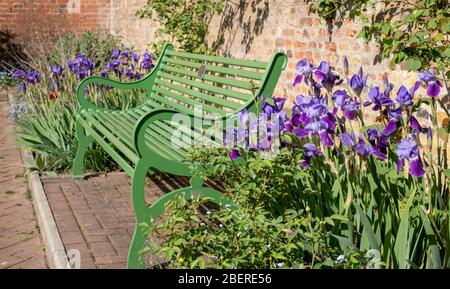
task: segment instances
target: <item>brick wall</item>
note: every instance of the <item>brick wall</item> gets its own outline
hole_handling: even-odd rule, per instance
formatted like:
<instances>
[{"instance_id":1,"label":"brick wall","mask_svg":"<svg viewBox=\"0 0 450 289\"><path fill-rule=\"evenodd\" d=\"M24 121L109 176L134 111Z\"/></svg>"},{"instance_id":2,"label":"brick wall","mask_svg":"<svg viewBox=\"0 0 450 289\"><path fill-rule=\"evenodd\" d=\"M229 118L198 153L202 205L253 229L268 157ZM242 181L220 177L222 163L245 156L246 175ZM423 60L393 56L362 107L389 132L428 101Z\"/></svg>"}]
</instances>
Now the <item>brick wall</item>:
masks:
<instances>
[{"instance_id":1,"label":"brick wall","mask_svg":"<svg viewBox=\"0 0 450 289\"><path fill-rule=\"evenodd\" d=\"M78 33L88 30L95 30L98 26L108 27L110 0L80 0L77 6L77 1L65 0L0 0L0 32L5 38L9 38L10 42L19 43L27 50L33 53L40 52L53 44L55 40L72 31Z\"/></svg>"},{"instance_id":2,"label":"brick wall","mask_svg":"<svg viewBox=\"0 0 450 289\"><path fill-rule=\"evenodd\" d=\"M247 59L268 60L271 54L277 51L284 51L289 57L288 69L284 71L277 86L275 95L286 97L292 101L299 92L299 88L292 88L292 82L295 76L295 65L298 60L305 57L317 63L321 60L328 60L341 72L344 55L349 59L352 73L361 66L370 73L369 81L373 84L379 84L383 74L387 74L394 83L404 83L408 86L412 85L416 78L416 74L407 72L398 67L394 70L389 69L387 61L380 62L377 58L378 49L375 43L367 44L355 37L362 25L346 20L340 25L331 28L333 33L328 32L329 28L317 15L308 13L310 0L233 0L226 3L225 12L211 20L208 42L210 46L217 48L220 54ZM124 42L138 50L143 50L156 41L155 34L158 25L156 21L136 18L136 12L145 5L146 0L80 0L80 11L73 11L68 4L77 1L61 0L0 0L0 31L7 31L16 36L18 40L28 46L35 47L44 40L51 42L69 31L81 32L85 30L102 28L120 36Z\"/></svg>"},{"instance_id":3,"label":"brick wall","mask_svg":"<svg viewBox=\"0 0 450 289\"><path fill-rule=\"evenodd\" d=\"M214 18L211 22L208 40L210 46L217 48L220 54L247 59L268 60L271 54L277 51L284 51L289 57L288 69L284 71L276 90L276 95L287 97L291 100L301 91L292 87L292 82L295 76L295 65L298 60L305 57L311 59L317 63L321 60L328 60L341 71L343 57L347 56L351 66L351 72L357 70L362 65L366 70L370 70L370 78L372 82L381 82L381 76L386 72L392 80L397 83L406 81L409 86L415 79L415 75L399 69L393 71L389 69L386 61L380 63L376 57L378 49L374 43L368 45L360 39L356 39L356 35L362 25L346 20L339 26L332 28L333 32L329 34L327 25L315 14L309 14L309 0L238 0L227 2L224 13ZM113 20L108 27L112 33L120 35L125 42L141 50L147 48L149 44L155 41L154 32L159 24L151 20L144 20L136 18L135 13L145 5L146 0L112 0L111 4Z\"/></svg>"}]
</instances>

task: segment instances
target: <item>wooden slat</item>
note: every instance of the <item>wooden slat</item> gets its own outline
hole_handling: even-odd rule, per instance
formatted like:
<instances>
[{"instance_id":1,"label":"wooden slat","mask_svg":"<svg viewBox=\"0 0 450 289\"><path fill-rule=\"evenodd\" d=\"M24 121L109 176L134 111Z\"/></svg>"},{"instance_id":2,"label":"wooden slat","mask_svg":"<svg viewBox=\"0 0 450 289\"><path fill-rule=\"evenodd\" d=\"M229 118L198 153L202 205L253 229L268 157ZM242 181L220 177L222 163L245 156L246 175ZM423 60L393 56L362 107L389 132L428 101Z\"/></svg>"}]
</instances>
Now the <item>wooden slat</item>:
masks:
<instances>
[{"instance_id":1,"label":"wooden slat","mask_svg":"<svg viewBox=\"0 0 450 289\"><path fill-rule=\"evenodd\" d=\"M156 78L155 83L177 91L183 93L190 95L190 96L199 98L213 103L227 108L235 110L243 106L242 105L242 104L234 102L221 98L215 96L202 93L198 91L195 91L185 87L183 87L174 83L170 83L162 79L157 79Z\"/></svg>"},{"instance_id":2,"label":"wooden slat","mask_svg":"<svg viewBox=\"0 0 450 289\"><path fill-rule=\"evenodd\" d=\"M138 158L134 151L130 150L123 142L121 142L119 138L111 133L108 129L99 123L93 115L94 114L98 114L98 111L90 110L89 111L89 112L83 114L89 122L91 122L95 128L96 129L100 132L116 147L131 161L136 164L138 160Z\"/></svg>"},{"instance_id":3,"label":"wooden slat","mask_svg":"<svg viewBox=\"0 0 450 289\"><path fill-rule=\"evenodd\" d=\"M202 107L202 109L211 113L217 113L223 116L225 112L221 109L210 106L211 105L204 104L195 99L191 99L180 95L176 93L168 91L168 90L160 86L154 86L153 90L159 93L160 94L176 100L180 101L189 105L193 107L196 106Z\"/></svg>"},{"instance_id":4,"label":"wooden slat","mask_svg":"<svg viewBox=\"0 0 450 289\"><path fill-rule=\"evenodd\" d=\"M226 64L237 66L253 68L264 69L267 67L268 63L266 62L247 60L236 59L224 57L217 56L203 55L183 52L171 50L172 51L167 51L167 55L175 56L189 59L193 59L211 62Z\"/></svg>"},{"instance_id":5,"label":"wooden slat","mask_svg":"<svg viewBox=\"0 0 450 289\"><path fill-rule=\"evenodd\" d=\"M211 71L221 73L223 74L256 80L261 80L263 77L263 73L251 71L235 69L223 67L212 65L205 65L206 71ZM180 60L165 56L161 61L164 63L170 63L179 65L187 67L198 68L203 64L188 61Z\"/></svg>"},{"instance_id":6,"label":"wooden slat","mask_svg":"<svg viewBox=\"0 0 450 289\"><path fill-rule=\"evenodd\" d=\"M80 122L84 127L89 134L90 135L95 139L100 146L108 152L108 153L118 164L130 177L133 175L134 169L107 143L84 119L80 118Z\"/></svg>"},{"instance_id":7,"label":"wooden slat","mask_svg":"<svg viewBox=\"0 0 450 289\"><path fill-rule=\"evenodd\" d=\"M178 110L187 114L192 114L194 110L187 107L170 100L163 96L159 95L159 94L154 92L154 93L150 96L156 100L161 102L175 109L176 110Z\"/></svg>"},{"instance_id":8,"label":"wooden slat","mask_svg":"<svg viewBox=\"0 0 450 289\"><path fill-rule=\"evenodd\" d=\"M251 90L252 86L249 81L245 81L237 80L229 78L222 77L205 74L202 79L220 84L226 85L242 89ZM173 66L166 64L162 64L160 69L167 71L193 77L198 77L198 73L194 71L189 70Z\"/></svg>"},{"instance_id":9,"label":"wooden slat","mask_svg":"<svg viewBox=\"0 0 450 289\"><path fill-rule=\"evenodd\" d=\"M252 99L252 95L219 87L210 85L208 84L198 82L184 78L172 75L164 72L161 72L158 74L160 78L164 78L167 79L195 87L197 88L216 93L229 97L245 101Z\"/></svg>"},{"instance_id":10,"label":"wooden slat","mask_svg":"<svg viewBox=\"0 0 450 289\"><path fill-rule=\"evenodd\" d=\"M105 118L105 113L101 113L101 117L97 117L97 115L95 115L96 117L101 123L109 128L112 128L111 132L119 137L130 149L134 151L134 146L133 141L131 138L132 131L131 131L125 126L124 125L124 121L125 120L116 118L116 115L109 113L110 114L106 117Z\"/></svg>"},{"instance_id":11,"label":"wooden slat","mask_svg":"<svg viewBox=\"0 0 450 289\"><path fill-rule=\"evenodd\" d=\"M170 143L170 139L167 143L167 138L165 137L166 141L165 142L161 142L161 137L163 137L162 135L158 135L158 137L152 136L149 135L146 130L146 134L145 136L146 142L152 145L154 150L155 146L159 149L155 151L164 151L164 154L161 154L162 156L167 157L178 160L178 161L184 159L180 156L184 156L183 155L173 150L170 150L170 146L167 145L168 142ZM123 126L127 131L131 131L133 135L133 132L134 126L132 126L130 120L124 117L124 119L117 118L117 115L115 116L118 121L122 121Z\"/></svg>"}]
</instances>

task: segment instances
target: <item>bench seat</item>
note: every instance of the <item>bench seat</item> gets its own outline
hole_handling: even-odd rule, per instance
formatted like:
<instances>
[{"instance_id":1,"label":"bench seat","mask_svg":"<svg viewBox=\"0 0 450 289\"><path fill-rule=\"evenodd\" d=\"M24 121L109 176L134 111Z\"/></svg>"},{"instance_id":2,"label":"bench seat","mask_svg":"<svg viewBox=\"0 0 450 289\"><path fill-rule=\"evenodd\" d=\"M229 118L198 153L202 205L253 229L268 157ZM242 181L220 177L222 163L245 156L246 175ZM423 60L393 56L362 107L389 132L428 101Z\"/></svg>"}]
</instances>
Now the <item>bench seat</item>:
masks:
<instances>
[{"instance_id":1,"label":"bench seat","mask_svg":"<svg viewBox=\"0 0 450 289\"><path fill-rule=\"evenodd\" d=\"M270 99L282 71L287 66L287 57L282 53L275 53L269 62L244 60L215 56L194 54L173 50L173 45L165 45L158 62L152 72L137 82L123 83L100 77L89 77L81 82L76 93L80 108L77 116L76 129L78 149L73 166L73 177L78 178L84 177L84 163L85 155L91 143L95 141L103 148L132 179L132 195L133 205L136 215L136 226L128 257L128 268L142 268L144 264L142 253L148 232L141 227L142 222L149 225L163 213L167 202L181 195L188 199L196 195L208 197L218 204L235 205L219 192L203 185L203 176L197 175L192 170L187 158L195 139L200 139L207 125L196 127L196 120L207 118L225 122L230 117L245 109L256 114L260 112L262 104L261 96ZM100 85L123 90L138 89L146 93L146 100L143 105L127 110L110 110L96 106L86 96L90 85ZM148 207L145 201L144 190L147 174L150 169L154 169L171 174L191 177L191 186L168 193ZM192 124L183 126L175 122L173 117L180 114L187 115ZM190 140L173 138L172 133L181 131L190 133ZM201 116L197 112L197 107L201 107ZM188 146L181 141L189 141Z\"/></svg>"}]
</instances>

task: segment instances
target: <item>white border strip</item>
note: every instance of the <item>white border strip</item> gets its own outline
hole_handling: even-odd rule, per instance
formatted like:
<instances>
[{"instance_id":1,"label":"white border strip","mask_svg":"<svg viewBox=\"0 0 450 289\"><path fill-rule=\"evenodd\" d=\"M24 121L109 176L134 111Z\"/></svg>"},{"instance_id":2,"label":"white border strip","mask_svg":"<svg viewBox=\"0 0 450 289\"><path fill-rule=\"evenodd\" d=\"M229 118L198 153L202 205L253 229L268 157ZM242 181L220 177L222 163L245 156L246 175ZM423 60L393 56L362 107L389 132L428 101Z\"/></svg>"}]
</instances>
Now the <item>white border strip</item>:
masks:
<instances>
[{"instance_id":1,"label":"white border strip","mask_svg":"<svg viewBox=\"0 0 450 289\"><path fill-rule=\"evenodd\" d=\"M33 203L41 233L45 247L47 258L50 268L57 269L69 269L71 268L67 254L62 242L57 226L52 213L40 178L38 173L34 172L29 169L31 161L34 157L29 153L21 150L22 158L28 171L28 185L32 195Z\"/></svg>"}]
</instances>

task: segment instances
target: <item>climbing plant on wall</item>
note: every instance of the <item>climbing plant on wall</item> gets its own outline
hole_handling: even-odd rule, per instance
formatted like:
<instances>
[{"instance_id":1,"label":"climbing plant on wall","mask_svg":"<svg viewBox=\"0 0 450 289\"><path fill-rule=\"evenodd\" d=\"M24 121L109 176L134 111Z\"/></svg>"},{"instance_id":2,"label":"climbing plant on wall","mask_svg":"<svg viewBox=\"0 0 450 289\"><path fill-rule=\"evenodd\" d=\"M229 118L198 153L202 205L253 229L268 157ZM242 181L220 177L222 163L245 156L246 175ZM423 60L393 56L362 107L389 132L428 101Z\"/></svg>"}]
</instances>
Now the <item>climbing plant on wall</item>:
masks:
<instances>
[{"instance_id":1,"label":"climbing plant on wall","mask_svg":"<svg viewBox=\"0 0 450 289\"><path fill-rule=\"evenodd\" d=\"M380 46L381 58L391 58L391 65L399 64L405 60L408 70L420 70L432 68L436 68L441 72L441 76L450 79L450 42L449 38L450 26L450 2L443 0L402 1L386 0L382 1L374 0L315 0L310 9L316 13L330 24L335 24L341 19L347 17L353 20L358 17L364 24L358 36L367 41L374 39Z\"/></svg>"},{"instance_id":2,"label":"climbing plant on wall","mask_svg":"<svg viewBox=\"0 0 450 289\"><path fill-rule=\"evenodd\" d=\"M164 36L169 37L169 42L176 42L180 48L189 52L202 53L208 52L210 49L207 44L208 26L213 16L222 12L224 7L224 0L148 0L144 8L137 12L137 15L142 18L150 18L159 22L161 26L156 31L157 36ZM154 44L157 52L162 45L164 41L162 40Z\"/></svg>"}]
</instances>

